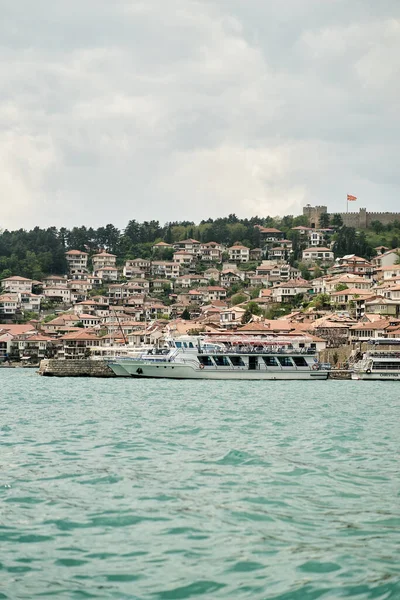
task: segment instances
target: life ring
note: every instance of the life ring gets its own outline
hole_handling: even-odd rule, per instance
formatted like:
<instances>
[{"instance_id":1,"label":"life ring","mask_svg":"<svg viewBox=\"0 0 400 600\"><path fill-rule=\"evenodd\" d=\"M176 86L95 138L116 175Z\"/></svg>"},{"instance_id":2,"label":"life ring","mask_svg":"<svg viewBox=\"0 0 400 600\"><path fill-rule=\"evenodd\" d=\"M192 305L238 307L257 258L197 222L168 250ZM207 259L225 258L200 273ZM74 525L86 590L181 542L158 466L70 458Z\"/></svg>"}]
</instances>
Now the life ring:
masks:
<instances>
[{"instance_id":1,"label":"life ring","mask_svg":"<svg viewBox=\"0 0 400 600\"><path fill-rule=\"evenodd\" d=\"M317 370L319 369L319 365L317 364L313 364L312 367L313 370Z\"/></svg>"},{"instance_id":2,"label":"life ring","mask_svg":"<svg viewBox=\"0 0 400 600\"><path fill-rule=\"evenodd\" d=\"M368 368L366 371L366 374L371 374L371 369Z\"/></svg>"},{"instance_id":3,"label":"life ring","mask_svg":"<svg viewBox=\"0 0 400 600\"><path fill-rule=\"evenodd\" d=\"M204 364L200 363L199 367L200 369L204 369Z\"/></svg>"}]
</instances>

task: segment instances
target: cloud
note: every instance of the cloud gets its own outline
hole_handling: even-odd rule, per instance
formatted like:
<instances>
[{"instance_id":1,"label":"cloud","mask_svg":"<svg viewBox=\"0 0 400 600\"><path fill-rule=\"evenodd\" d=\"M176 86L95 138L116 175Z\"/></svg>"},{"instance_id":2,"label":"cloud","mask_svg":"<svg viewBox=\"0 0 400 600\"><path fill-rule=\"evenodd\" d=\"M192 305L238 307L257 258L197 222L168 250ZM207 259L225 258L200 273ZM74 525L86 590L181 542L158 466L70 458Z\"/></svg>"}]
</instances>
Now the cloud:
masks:
<instances>
[{"instance_id":1,"label":"cloud","mask_svg":"<svg viewBox=\"0 0 400 600\"><path fill-rule=\"evenodd\" d=\"M305 202L327 203L331 210L341 210L346 192L357 194L363 206L396 210L400 183L397 165L399 150L399 126L400 6L397 1L291 0L279 4L270 0L116 0L72 0L67 3L21 0L17 7L12 0L2 0L0 75L2 94L0 100L0 156L2 163L0 190L3 206L0 227L88 224L96 226L111 222L122 228L130 218L167 220L212 218L234 212L242 216L298 213Z\"/></svg>"}]
</instances>

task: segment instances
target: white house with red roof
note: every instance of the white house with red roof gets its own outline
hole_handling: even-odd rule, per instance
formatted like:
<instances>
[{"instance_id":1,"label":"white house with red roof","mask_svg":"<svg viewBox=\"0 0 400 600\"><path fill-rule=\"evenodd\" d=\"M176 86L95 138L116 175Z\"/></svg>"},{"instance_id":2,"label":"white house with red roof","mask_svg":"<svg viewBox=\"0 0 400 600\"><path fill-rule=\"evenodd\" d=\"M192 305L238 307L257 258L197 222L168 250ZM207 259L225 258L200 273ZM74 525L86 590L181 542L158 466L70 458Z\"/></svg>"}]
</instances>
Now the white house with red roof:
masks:
<instances>
[{"instance_id":1,"label":"white house with red roof","mask_svg":"<svg viewBox=\"0 0 400 600\"><path fill-rule=\"evenodd\" d=\"M177 250L183 250L190 253L195 254L199 252L201 244L199 241L191 238L185 240L179 241L173 244L174 249Z\"/></svg>"},{"instance_id":2,"label":"white house with red roof","mask_svg":"<svg viewBox=\"0 0 400 600\"><path fill-rule=\"evenodd\" d=\"M173 257L173 261L179 264L183 267L190 267L194 262L195 258L193 253L185 250L178 250L174 252Z\"/></svg>"},{"instance_id":3,"label":"white house with red roof","mask_svg":"<svg viewBox=\"0 0 400 600\"><path fill-rule=\"evenodd\" d=\"M118 269L114 266L104 266L100 268L96 268L95 273L96 276L101 278L103 281L114 282L118 281Z\"/></svg>"},{"instance_id":4,"label":"white house with red roof","mask_svg":"<svg viewBox=\"0 0 400 600\"><path fill-rule=\"evenodd\" d=\"M85 358L87 354L101 345L100 338L94 333L84 329L79 329L81 330L68 333L60 338L60 345L58 349L58 358L63 359L80 359Z\"/></svg>"},{"instance_id":5,"label":"white house with red roof","mask_svg":"<svg viewBox=\"0 0 400 600\"><path fill-rule=\"evenodd\" d=\"M86 252L74 249L71 249L65 253L66 258L68 265L68 269L71 274L80 273L86 273L87 269L88 254Z\"/></svg>"},{"instance_id":6,"label":"white house with red roof","mask_svg":"<svg viewBox=\"0 0 400 600\"><path fill-rule=\"evenodd\" d=\"M232 246L228 248L229 260L236 263L245 263L249 261L250 257L250 249L247 247L239 243L237 243Z\"/></svg>"},{"instance_id":7,"label":"white house with red roof","mask_svg":"<svg viewBox=\"0 0 400 600\"><path fill-rule=\"evenodd\" d=\"M330 263L334 261L334 254L330 248L324 247L310 247L302 251L302 261L309 263L320 262L324 264Z\"/></svg>"},{"instance_id":8,"label":"white house with red roof","mask_svg":"<svg viewBox=\"0 0 400 600\"><path fill-rule=\"evenodd\" d=\"M11 351L13 355L18 355L21 360L34 360L35 362L45 358L49 347L54 341L54 339L48 336L35 332L33 332L15 335L11 343Z\"/></svg>"},{"instance_id":9,"label":"white house with red roof","mask_svg":"<svg viewBox=\"0 0 400 600\"><path fill-rule=\"evenodd\" d=\"M151 266L151 273L153 277L160 278L167 278L167 279L179 277L181 269L180 264L172 261L152 261Z\"/></svg>"},{"instance_id":10,"label":"white house with red roof","mask_svg":"<svg viewBox=\"0 0 400 600\"><path fill-rule=\"evenodd\" d=\"M374 267L378 269L385 267L389 267L398 264L400 257L400 248L395 248L397 249L388 250L385 252L381 253L374 257L371 261Z\"/></svg>"},{"instance_id":11,"label":"white house with red roof","mask_svg":"<svg viewBox=\"0 0 400 600\"><path fill-rule=\"evenodd\" d=\"M106 267L115 267L116 263L116 255L104 251L96 254L92 257L93 271L96 272Z\"/></svg>"},{"instance_id":12,"label":"white house with red roof","mask_svg":"<svg viewBox=\"0 0 400 600\"><path fill-rule=\"evenodd\" d=\"M221 262L223 253L225 249L223 245L216 242L209 242L207 243L202 243L200 246L199 253L201 260L208 262Z\"/></svg>"},{"instance_id":13,"label":"white house with red roof","mask_svg":"<svg viewBox=\"0 0 400 600\"><path fill-rule=\"evenodd\" d=\"M5 319L10 319L17 313L19 306L19 301L18 294L2 294L0 297L0 318Z\"/></svg>"},{"instance_id":14,"label":"white house with red roof","mask_svg":"<svg viewBox=\"0 0 400 600\"><path fill-rule=\"evenodd\" d=\"M281 303L287 302L291 300L296 296L306 294L312 290L312 285L303 279L299 279L295 280L290 280L277 285L272 288L272 297L274 302Z\"/></svg>"},{"instance_id":15,"label":"white house with red roof","mask_svg":"<svg viewBox=\"0 0 400 600\"><path fill-rule=\"evenodd\" d=\"M173 248L172 244L167 243L163 241L160 241L159 243L153 244L152 249L153 252L159 250L163 250Z\"/></svg>"},{"instance_id":16,"label":"white house with red roof","mask_svg":"<svg viewBox=\"0 0 400 600\"><path fill-rule=\"evenodd\" d=\"M269 247L271 245L279 245L276 243L284 238L284 233L278 229L273 227L267 227L257 226L260 232L260 237L261 245Z\"/></svg>"},{"instance_id":17,"label":"white house with red roof","mask_svg":"<svg viewBox=\"0 0 400 600\"><path fill-rule=\"evenodd\" d=\"M26 278L18 276L14 276L3 279L1 282L2 291L12 293L17 293L26 292L31 293L32 291L33 280Z\"/></svg>"},{"instance_id":18,"label":"white house with red roof","mask_svg":"<svg viewBox=\"0 0 400 600\"><path fill-rule=\"evenodd\" d=\"M65 276L51 275L50 275L43 278L43 287L65 287L67 283L67 280Z\"/></svg>"}]
</instances>

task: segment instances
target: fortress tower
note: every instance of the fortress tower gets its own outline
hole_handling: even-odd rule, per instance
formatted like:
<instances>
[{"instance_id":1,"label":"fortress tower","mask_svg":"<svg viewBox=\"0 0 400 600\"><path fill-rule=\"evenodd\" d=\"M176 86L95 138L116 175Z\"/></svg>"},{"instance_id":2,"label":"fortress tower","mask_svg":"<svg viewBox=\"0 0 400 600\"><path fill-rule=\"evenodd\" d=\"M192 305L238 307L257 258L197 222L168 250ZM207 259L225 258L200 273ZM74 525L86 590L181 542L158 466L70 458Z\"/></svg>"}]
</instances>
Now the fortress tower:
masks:
<instances>
[{"instance_id":1,"label":"fortress tower","mask_svg":"<svg viewBox=\"0 0 400 600\"><path fill-rule=\"evenodd\" d=\"M303 208L303 215L307 217L308 221L308 226L314 228L319 228L319 219L321 214L328 212L326 206L317 206L313 207L308 204Z\"/></svg>"}]
</instances>

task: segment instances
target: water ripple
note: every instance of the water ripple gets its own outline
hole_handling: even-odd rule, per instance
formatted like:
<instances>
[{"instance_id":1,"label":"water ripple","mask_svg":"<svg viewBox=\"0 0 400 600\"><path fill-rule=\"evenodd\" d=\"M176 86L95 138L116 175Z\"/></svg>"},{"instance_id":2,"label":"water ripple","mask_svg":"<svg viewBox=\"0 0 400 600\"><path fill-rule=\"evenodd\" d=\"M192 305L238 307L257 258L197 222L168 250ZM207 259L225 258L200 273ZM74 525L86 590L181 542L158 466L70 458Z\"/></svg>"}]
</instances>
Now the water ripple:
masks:
<instances>
[{"instance_id":1,"label":"water ripple","mask_svg":"<svg viewBox=\"0 0 400 600\"><path fill-rule=\"evenodd\" d=\"M175 600L193 598L212 600L304 600L345 598L399 600L400 484L398 464L400 432L398 384L346 382L232 382L88 380L64 380L38 378L33 372L3 369L0 415L0 600L47 598L59 599L90 598L129 600Z\"/></svg>"}]
</instances>

